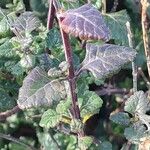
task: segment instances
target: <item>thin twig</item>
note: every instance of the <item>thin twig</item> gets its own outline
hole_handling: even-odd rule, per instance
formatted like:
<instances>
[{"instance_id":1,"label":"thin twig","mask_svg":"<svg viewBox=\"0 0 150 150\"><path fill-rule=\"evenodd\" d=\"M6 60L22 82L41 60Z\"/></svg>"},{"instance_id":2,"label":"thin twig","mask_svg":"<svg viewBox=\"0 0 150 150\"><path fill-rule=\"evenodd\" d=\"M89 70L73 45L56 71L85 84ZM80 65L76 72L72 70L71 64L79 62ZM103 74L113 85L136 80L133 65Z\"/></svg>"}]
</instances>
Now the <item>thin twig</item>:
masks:
<instances>
[{"instance_id":1,"label":"thin twig","mask_svg":"<svg viewBox=\"0 0 150 150\"><path fill-rule=\"evenodd\" d=\"M28 144L27 144L20 140L9 135L8 135L1 133L0 134L0 138L7 139L7 140L12 141L25 147L26 147L31 150L36 150L36 149Z\"/></svg>"},{"instance_id":2,"label":"thin twig","mask_svg":"<svg viewBox=\"0 0 150 150\"><path fill-rule=\"evenodd\" d=\"M150 88L150 83L146 76L145 75L141 67L139 67L138 70L138 72L142 77L144 81L145 82L148 89Z\"/></svg>"},{"instance_id":3,"label":"thin twig","mask_svg":"<svg viewBox=\"0 0 150 150\"><path fill-rule=\"evenodd\" d=\"M137 92L137 67L135 63L135 60L133 60L132 65L132 69L133 83L133 93ZM131 31L130 23L128 21L126 24L128 35L129 47L133 48L134 47L133 44L133 35Z\"/></svg>"},{"instance_id":4,"label":"thin twig","mask_svg":"<svg viewBox=\"0 0 150 150\"><path fill-rule=\"evenodd\" d=\"M142 26L143 38L144 44L145 54L147 61L147 67L149 76L150 78L150 42L149 44L150 40L149 42L148 31L149 27L148 26L148 19L147 12L148 4L149 4L147 0L141 0L142 11L141 16L141 22Z\"/></svg>"},{"instance_id":5,"label":"thin twig","mask_svg":"<svg viewBox=\"0 0 150 150\"><path fill-rule=\"evenodd\" d=\"M103 88L95 91L98 95L103 96L104 95L108 95L121 94L128 94L130 91L126 89L115 88L111 88L107 87L109 88Z\"/></svg>"},{"instance_id":6,"label":"thin twig","mask_svg":"<svg viewBox=\"0 0 150 150\"><path fill-rule=\"evenodd\" d=\"M6 119L8 117L22 110L17 106L15 106L15 107L10 110L9 110L5 112L1 112L0 115L0 121L2 121Z\"/></svg>"}]
</instances>

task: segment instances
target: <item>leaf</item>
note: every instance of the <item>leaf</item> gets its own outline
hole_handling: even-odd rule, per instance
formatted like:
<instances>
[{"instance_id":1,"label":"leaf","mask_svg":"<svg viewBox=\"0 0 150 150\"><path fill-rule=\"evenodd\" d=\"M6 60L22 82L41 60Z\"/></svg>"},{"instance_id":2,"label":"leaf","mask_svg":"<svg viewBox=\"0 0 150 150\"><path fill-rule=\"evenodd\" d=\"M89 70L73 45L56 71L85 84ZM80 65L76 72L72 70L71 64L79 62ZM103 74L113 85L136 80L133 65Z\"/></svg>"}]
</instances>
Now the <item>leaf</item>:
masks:
<instances>
[{"instance_id":1,"label":"leaf","mask_svg":"<svg viewBox=\"0 0 150 150\"><path fill-rule=\"evenodd\" d=\"M9 36L10 34L10 29L8 24L7 23L6 19L4 17L0 22L0 38Z\"/></svg>"},{"instance_id":2,"label":"leaf","mask_svg":"<svg viewBox=\"0 0 150 150\"><path fill-rule=\"evenodd\" d=\"M123 112L119 112L115 114L113 114L110 116L110 120L111 120L116 123L121 125L125 125L125 126L129 125L130 121L130 118L128 114Z\"/></svg>"},{"instance_id":3,"label":"leaf","mask_svg":"<svg viewBox=\"0 0 150 150\"><path fill-rule=\"evenodd\" d=\"M111 39L114 39L116 43L123 45L128 46L128 40L127 33L126 22L129 21L130 21L130 19L126 11L127 10L123 10L118 12L107 14L105 14L105 17L104 15L106 23L110 29L111 31Z\"/></svg>"},{"instance_id":4,"label":"leaf","mask_svg":"<svg viewBox=\"0 0 150 150\"><path fill-rule=\"evenodd\" d=\"M52 28L47 34L46 42L47 46L50 50L56 49L61 46L62 43L60 33L57 28Z\"/></svg>"},{"instance_id":5,"label":"leaf","mask_svg":"<svg viewBox=\"0 0 150 150\"><path fill-rule=\"evenodd\" d=\"M71 100L67 99L68 100L64 100L60 101L56 108L56 112L62 114L67 113L71 106Z\"/></svg>"},{"instance_id":6,"label":"leaf","mask_svg":"<svg viewBox=\"0 0 150 150\"><path fill-rule=\"evenodd\" d=\"M79 137L78 140L78 145L81 150L86 149L90 149L88 148L92 145L93 141L93 138L89 136L85 136L83 137Z\"/></svg>"},{"instance_id":7,"label":"leaf","mask_svg":"<svg viewBox=\"0 0 150 150\"><path fill-rule=\"evenodd\" d=\"M124 110L132 114L135 114L137 112L141 114L142 113L144 113L145 114L148 108L149 101L143 91L139 91L135 93L133 93L135 94L131 96L125 103L125 105Z\"/></svg>"},{"instance_id":8,"label":"leaf","mask_svg":"<svg viewBox=\"0 0 150 150\"><path fill-rule=\"evenodd\" d=\"M0 96L1 94L0 98L1 96L0 101L0 112L6 111L13 108L15 105L16 107L16 103L13 97L10 97L8 93L5 91L0 90Z\"/></svg>"},{"instance_id":9,"label":"leaf","mask_svg":"<svg viewBox=\"0 0 150 150\"><path fill-rule=\"evenodd\" d=\"M25 11L27 12L25 12L18 17L15 21L11 23L11 26L15 27L20 34L29 33L33 31L34 30L39 27L40 23L39 19L35 16L33 12Z\"/></svg>"},{"instance_id":10,"label":"leaf","mask_svg":"<svg viewBox=\"0 0 150 150\"><path fill-rule=\"evenodd\" d=\"M49 133L45 132L46 133L39 133L41 132L37 133L37 136L39 141L43 148L43 150L50 150L51 149L56 150L58 147L54 141L52 139Z\"/></svg>"},{"instance_id":11,"label":"leaf","mask_svg":"<svg viewBox=\"0 0 150 150\"><path fill-rule=\"evenodd\" d=\"M28 69L30 69L34 67L35 63L35 58L36 60L35 55L29 54L28 55L24 55L21 59L19 63L20 63L21 67Z\"/></svg>"},{"instance_id":12,"label":"leaf","mask_svg":"<svg viewBox=\"0 0 150 150\"><path fill-rule=\"evenodd\" d=\"M132 48L121 46L109 44L105 44L101 46L87 43L89 44L86 45L86 55L81 67L80 71L87 70L91 71L94 76L99 79L104 78L105 78L109 75L113 74L114 73L118 70L124 65L129 62L133 60L136 55L136 53Z\"/></svg>"},{"instance_id":13,"label":"leaf","mask_svg":"<svg viewBox=\"0 0 150 150\"><path fill-rule=\"evenodd\" d=\"M106 141L105 141L101 143L99 149L102 150L112 150L112 144L110 142Z\"/></svg>"},{"instance_id":14,"label":"leaf","mask_svg":"<svg viewBox=\"0 0 150 150\"><path fill-rule=\"evenodd\" d=\"M40 123L41 128L42 127L49 128L54 127L61 121L62 115L57 113L55 110L50 109L45 112L44 113L42 116Z\"/></svg>"},{"instance_id":15,"label":"leaf","mask_svg":"<svg viewBox=\"0 0 150 150\"><path fill-rule=\"evenodd\" d=\"M0 46L0 58L3 57L8 57L8 58L12 57L16 55L14 51L12 50L13 48L13 44L12 46L11 41L10 43L8 39L6 42L1 45Z\"/></svg>"},{"instance_id":16,"label":"leaf","mask_svg":"<svg viewBox=\"0 0 150 150\"><path fill-rule=\"evenodd\" d=\"M103 102L101 98L94 92L90 91L85 91L81 98L79 99L79 103L81 112L81 116L83 119L85 115L93 115L99 112L100 107L101 107Z\"/></svg>"},{"instance_id":17,"label":"leaf","mask_svg":"<svg viewBox=\"0 0 150 150\"><path fill-rule=\"evenodd\" d=\"M51 80L47 77L47 73L45 71L38 67L37 67L33 69L24 80L23 83L22 87L20 88L19 93L18 104L21 109L34 107L43 106L51 106L51 105L59 102L60 100L65 98L66 94L66 93L63 81L61 82L57 80L49 81Z\"/></svg>"},{"instance_id":18,"label":"leaf","mask_svg":"<svg viewBox=\"0 0 150 150\"><path fill-rule=\"evenodd\" d=\"M138 129L136 129L132 127L126 128L124 132L125 137L130 141L134 143L138 143L139 142L141 138L150 136L144 131L146 131L144 126L139 126Z\"/></svg>"},{"instance_id":19,"label":"leaf","mask_svg":"<svg viewBox=\"0 0 150 150\"><path fill-rule=\"evenodd\" d=\"M63 30L67 33L69 33L77 37L77 36L81 39L86 40L91 39L108 41L109 39L109 30L105 24L102 16L98 10L90 4L86 4L76 9L69 10L64 13L60 14L61 17L65 17L64 18L61 23L61 26Z\"/></svg>"}]
</instances>

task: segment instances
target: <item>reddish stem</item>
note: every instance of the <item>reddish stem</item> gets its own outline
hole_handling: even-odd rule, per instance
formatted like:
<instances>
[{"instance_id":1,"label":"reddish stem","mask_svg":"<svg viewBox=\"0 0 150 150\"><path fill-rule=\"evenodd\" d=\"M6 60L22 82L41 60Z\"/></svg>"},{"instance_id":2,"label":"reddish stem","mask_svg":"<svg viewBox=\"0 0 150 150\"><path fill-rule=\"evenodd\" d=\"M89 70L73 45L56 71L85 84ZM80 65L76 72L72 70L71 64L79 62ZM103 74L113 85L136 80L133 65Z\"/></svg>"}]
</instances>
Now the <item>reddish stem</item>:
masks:
<instances>
[{"instance_id":1,"label":"reddish stem","mask_svg":"<svg viewBox=\"0 0 150 150\"><path fill-rule=\"evenodd\" d=\"M55 8L53 4L53 0L49 0L49 10L48 14L47 27L48 30L52 29L55 16L56 13Z\"/></svg>"},{"instance_id":2,"label":"reddish stem","mask_svg":"<svg viewBox=\"0 0 150 150\"><path fill-rule=\"evenodd\" d=\"M73 61L73 56L71 46L69 41L69 37L68 34L67 34L63 31L61 27L61 23L62 19L60 18L58 18L60 29L63 42L65 54L66 61L68 62L69 66L68 80L69 82L71 93L73 112L73 114L74 118L79 119L80 119L80 112L78 104L76 89L76 83L74 70Z\"/></svg>"},{"instance_id":3,"label":"reddish stem","mask_svg":"<svg viewBox=\"0 0 150 150\"><path fill-rule=\"evenodd\" d=\"M5 112L1 112L0 115L0 121L2 121L6 119L8 117L22 110L17 106L15 106L15 107L10 110L9 110Z\"/></svg>"}]
</instances>

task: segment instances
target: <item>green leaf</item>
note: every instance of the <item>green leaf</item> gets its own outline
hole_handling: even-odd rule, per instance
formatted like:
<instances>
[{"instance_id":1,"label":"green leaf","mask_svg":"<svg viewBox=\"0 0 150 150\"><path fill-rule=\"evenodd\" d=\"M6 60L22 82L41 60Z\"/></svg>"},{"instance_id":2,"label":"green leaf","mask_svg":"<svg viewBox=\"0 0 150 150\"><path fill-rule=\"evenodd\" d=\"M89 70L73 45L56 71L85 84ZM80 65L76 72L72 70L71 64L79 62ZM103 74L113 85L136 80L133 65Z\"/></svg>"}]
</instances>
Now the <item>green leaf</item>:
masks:
<instances>
[{"instance_id":1,"label":"green leaf","mask_svg":"<svg viewBox=\"0 0 150 150\"><path fill-rule=\"evenodd\" d=\"M102 79L100 78L105 78L110 75L113 74L122 67L126 64L133 60L136 55L136 51L134 49L127 47L110 44L105 44L101 46L93 44L88 43L86 46L86 54L85 58L82 63L82 65L79 71L79 74L81 71L88 70L96 77L94 78Z\"/></svg>"},{"instance_id":2,"label":"green leaf","mask_svg":"<svg viewBox=\"0 0 150 150\"><path fill-rule=\"evenodd\" d=\"M110 120L111 120L116 123L121 125L125 125L125 126L129 125L130 121L130 118L128 114L123 112L119 112L115 114L113 114L110 116Z\"/></svg>"},{"instance_id":3,"label":"green leaf","mask_svg":"<svg viewBox=\"0 0 150 150\"><path fill-rule=\"evenodd\" d=\"M20 63L21 67L28 69L30 69L34 67L35 63L35 55L29 54L28 55L24 55L21 59L19 63Z\"/></svg>"},{"instance_id":4,"label":"green leaf","mask_svg":"<svg viewBox=\"0 0 150 150\"><path fill-rule=\"evenodd\" d=\"M92 145L93 141L93 138L89 136L85 136L83 137L79 137L78 140L78 145L81 150L86 149L90 149L88 148Z\"/></svg>"},{"instance_id":5,"label":"green leaf","mask_svg":"<svg viewBox=\"0 0 150 150\"><path fill-rule=\"evenodd\" d=\"M147 138L145 137L149 137L148 132L147 134L146 130L144 126L138 126L138 128L134 129L136 128L130 127L125 129L124 134L126 138L130 141L134 143L139 143L140 139L144 137Z\"/></svg>"},{"instance_id":6,"label":"green leaf","mask_svg":"<svg viewBox=\"0 0 150 150\"><path fill-rule=\"evenodd\" d=\"M84 117L86 115L93 115L99 112L99 111L101 107L103 102L101 98L94 92L90 91L85 91L83 95L79 100L79 102L81 113L81 117Z\"/></svg>"},{"instance_id":7,"label":"green leaf","mask_svg":"<svg viewBox=\"0 0 150 150\"><path fill-rule=\"evenodd\" d=\"M41 128L42 127L49 128L55 127L58 123L59 125L60 120L61 122L62 115L57 113L55 110L50 109L45 112L44 113L42 116L40 123Z\"/></svg>"},{"instance_id":8,"label":"green leaf","mask_svg":"<svg viewBox=\"0 0 150 150\"><path fill-rule=\"evenodd\" d=\"M52 139L50 135L50 133L49 135L46 131L45 133L37 133L37 135L38 139L44 150L51 150L49 149L56 150L58 148L56 144Z\"/></svg>"},{"instance_id":9,"label":"green leaf","mask_svg":"<svg viewBox=\"0 0 150 150\"><path fill-rule=\"evenodd\" d=\"M56 49L61 46L62 42L61 38L60 33L57 28L52 28L47 34L46 43L48 48L52 50L55 49Z\"/></svg>"},{"instance_id":10,"label":"green leaf","mask_svg":"<svg viewBox=\"0 0 150 150\"><path fill-rule=\"evenodd\" d=\"M56 108L56 112L60 114L68 113L69 110L71 106L71 100L69 99L65 100L60 101Z\"/></svg>"},{"instance_id":11,"label":"green leaf","mask_svg":"<svg viewBox=\"0 0 150 150\"><path fill-rule=\"evenodd\" d=\"M64 81L60 81L56 80L50 81L50 79L48 77L46 72L40 68L38 67L36 67L29 73L25 79L24 78L23 84L19 91L19 95L17 103L21 109L34 107L43 106L49 106L53 105L66 97L66 90L64 85Z\"/></svg>"},{"instance_id":12,"label":"green leaf","mask_svg":"<svg viewBox=\"0 0 150 150\"><path fill-rule=\"evenodd\" d=\"M106 141L105 141L101 143L99 149L102 150L112 150L112 144L110 142Z\"/></svg>"},{"instance_id":13,"label":"green leaf","mask_svg":"<svg viewBox=\"0 0 150 150\"><path fill-rule=\"evenodd\" d=\"M125 105L124 110L132 114L135 114L137 112L141 114L142 113L144 113L145 114L148 109L148 105L149 101L143 91L139 91L135 93L133 93L135 94L131 96L125 103Z\"/></svg>"},{"instance_id":14,"label":"green leaf","mask_svg":"<svg viewBox=\"0 0 150 150\"><path fill-rule=\"evenodd\" d=\"M126 22L129 21L130 21L130 19L126 11L127 10L123 10L118 12L107 14L104 15L106 23L111 31L111 39L114 39L117 44L122 44L120 45L128 46L128 39L127 35Z\"/></svg>"},{"instance_id":15,"label":"green leaf","mask_svg":"<svg viewBox=\"0 0 150 150\"><path fill-rule=\"evenodd\" d=\"M9 36L11 32L10 31L9 25L8 24L5 18L3 18L0 22L0 38ZM0 12L0 14L1 14L1 13Z\"/></svg>"},{"instance_id":16,"label":"green leaf","mask_svg":"<svg viewBox=\"0 0 150 150\"><path fill-rule=\"evenodd\" d=\"M16 107L16 102L13 97L10 97L7 92L0 89L0 98L1 96L0 101L0 112L6 111L13 108L15 105Z\"/></svg>"},{"instance_id":17,"label":"green leaf","mask_svg":"<svg viewBox=\"0 0 150 150\"><path fill-rule=\"evenodd\" d=\"M15 52L14 50L13 52L13 46L9 41L8 39L6 42L1 45L0 46L0 58L3 57L9 57L7 58L14 57L16 55Z\"/></svg>"}]
</instances>

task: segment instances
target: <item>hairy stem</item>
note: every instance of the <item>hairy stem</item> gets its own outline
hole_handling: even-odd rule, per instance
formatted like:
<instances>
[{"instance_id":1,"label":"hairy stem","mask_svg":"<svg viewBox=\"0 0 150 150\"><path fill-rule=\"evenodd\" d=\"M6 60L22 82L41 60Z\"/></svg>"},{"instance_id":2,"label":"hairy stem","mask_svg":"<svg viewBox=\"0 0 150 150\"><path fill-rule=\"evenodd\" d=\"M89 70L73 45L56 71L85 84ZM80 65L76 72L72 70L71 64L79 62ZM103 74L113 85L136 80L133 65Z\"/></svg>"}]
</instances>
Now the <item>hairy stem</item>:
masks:
<instances>
[{"instance_id":1,"label":"hairy stem","mask_svg":"<svg viewBox=\"0 0 150 150\"><path fill-rule=\"evenodd\" d=\"M55 12L55 8L53 4L53 0L49 0L49 8L48 15L47 26L47 30L48 30L52 29L55 16L56 10Z\"/></svg>"},{"instance_id":2,"label":"hairy stem","mask_svg":"<svg viewBox=\"0 0 150 150\"><path fill-rule=\"evenodd\" d=\"M68 78L69 83L71 92L72 103L73 107L73 117L77 119L80 119L80 112L77 99L76 87L76 83L74 71L73 60L73 56L71 46L69 40L69 38L68 34L67 34L62 30L61 25L61 18L58 18L60 29L63 42L65 54L66 60L67 61L69 65Z\"/></svg>"},{"instance_id":3,"label":"hairy stem","mask_svg":"<svg viewBox=\"0 0 150 150\"><path fill-rule=\"evenodd\" d=\"M0 134L0 138L6 139L12 141L25 147L29 150L37 150L35 148L25 143L20 140L13 137L12 136L1 133Z\"/></svg>"},{"instance_id":4,"label":"hairy stem","mask_svg":"<svg viewBox=\"0 0 150 150\"><path fill-rule=\"evenodd\" d=\"M137 67L135 63L135 60L133 60L132 65L132 69L133 83L133 91L134 93L137 92ZM128 22L127 21L126 25L128 33L128 35L129 47L133 48L134 47L133 44L133 35L131 31L130 23Z\"/></svg>"},{"instance_id":5,"label":"hairy stem","mask_svg":"<svg viewBox=\"0 0 150 150\"><path fill-rule=\"evenodd\" d=\"M143 38L144 44L145 54L147 61L147 67L149 76L150 78L150 45L149 41L150 43L148 35L148 27L149 29L148 25L147 14L148 3L149 5L148 0L141 0L142 11L141 16L141 22L142 26Z\"/></svg>"},{"instance_id":6,"label":"hairy stem","mask_svg":"<svg viewBox=\"0 0 150 150\"><path fill-rule=\"evenodd\" d=\"M15 107L10 110L9 110L5 112L1 112L0 115L0 121L2 121L6 119L8 117L20 111L21 109L17 106L15 106Z\"/></svg>"}]
</instances>

